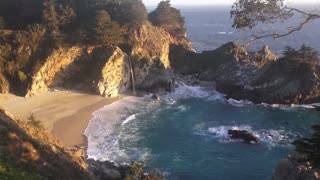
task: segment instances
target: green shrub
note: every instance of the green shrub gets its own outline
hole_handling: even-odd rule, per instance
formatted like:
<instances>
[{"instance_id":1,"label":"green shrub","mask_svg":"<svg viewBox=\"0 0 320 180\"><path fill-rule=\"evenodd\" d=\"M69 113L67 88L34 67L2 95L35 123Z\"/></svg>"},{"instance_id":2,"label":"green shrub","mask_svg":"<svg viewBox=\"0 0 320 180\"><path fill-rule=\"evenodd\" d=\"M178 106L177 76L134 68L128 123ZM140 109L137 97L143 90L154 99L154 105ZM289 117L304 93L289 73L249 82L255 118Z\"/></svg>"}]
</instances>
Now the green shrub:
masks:
<instances>
[{"instance_id":1,"label":"green shrub","mask_svg":"<svg viewBox=\"0 0 320 180\"><path fill-rule=\"evenodd\" d=\"M33 113L30 113L29 117L27 117L28 123L30 125L36 128L40 129L45 130L45 128L42 122L36 119Z\"/></svg>"},{"instance_id":2,"label":"green shrub","mask_svg":"<svg viewBox=\"0 0 320 180\"><path fill-rule=\"evenodd\" d=\"M144 161L136 162L137 161L132 161L131 165L132 167L131 174L126 177L125 176L125 180L164 180L165 178L161 173L155 170L154 170L147 174L144 173L144 168L145 164Z\"/></svg>"},{"instance_id":3,"label":"green shrub","mask_svg":"<svg viewBox=\"0 0 320 180\"><path fill-rule=\"evenodd\" d=\"M34 180L41 179L36 176L29 173L24 172L11 167L8 167L5 165L0 161L0 179L3 180Z\"/></svg>"},{"instance_id":4,"label":"green shrub","mask_svg":"<svg viewBox=\"0 0 320 180\"><path fill-rule=\"evenodd\" d=\"M24 72L20 71L18 71L18 77L21 82L25 82L27 79L27 77Z\"/></svg>"}]
</instances>

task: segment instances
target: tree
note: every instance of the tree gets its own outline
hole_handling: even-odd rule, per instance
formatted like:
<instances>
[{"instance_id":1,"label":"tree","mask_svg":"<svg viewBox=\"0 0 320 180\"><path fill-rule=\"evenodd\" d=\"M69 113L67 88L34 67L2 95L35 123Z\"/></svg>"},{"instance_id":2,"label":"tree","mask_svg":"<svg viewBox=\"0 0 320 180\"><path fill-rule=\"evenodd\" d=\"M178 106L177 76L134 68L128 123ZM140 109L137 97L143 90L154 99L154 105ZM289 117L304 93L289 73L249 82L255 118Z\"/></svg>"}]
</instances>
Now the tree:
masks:
<instances>
[{"instance_id":1,"label":"tree","mask_svg":"<svg viewBox=\"0 0 320 180\"><path fill-rule=\"evenodd\" d=\"M184 23L185 25L185 20L178 9L171 7L170 0L164 0L160 2L155 10L149 14L149 20L156 26L161 27L175 37L184 36L185 32Z\"/></svg>"},{"instance_id":2,"label":"tree","mask_svg":"<svg viewBox=\"0 0 320 180\"><path fill-rule=\"evenodd\" d=\"M284 56L289 57L294 57L298 55L298 51L295 49L289 46L287 46L286 45L285 50L283 53Z\"/></svg>"},{"instance_id":3,"label":"tree","mask_svg":"<svg viewBox=\"0 0 320 180\"><path fill-rule=\"evenodd\" d=\"M136 28L140 27L145 21L147 21L148 17L146 8L143 3L142 0L106 0L104 3L100 2L100 4L106 4L105 7L112 16L112 20L113 19L123 25L130 26Z\"/></svg>"},{"instance_id":4,"label":"tree","mask_svg":"<svg viewBox=\"0 0 320 180\"><path fill-rule=\"evenodd\" d=\"M120 25L116 22L112 21L110 16L108 12L104 10L99 10L101 11L98 11L95 19L94 38L95 42L102 45L117 45L123 42L122 31Z\"/></svg>"},{"instance_id":5,"label":"tree","mask_svg":"<svg viewBox=\"0 0 320 180\"><path fill-rule=\"evenodd\" d=\"M253 42L259 39L267 37L280 38L291 34L302 29L305 25L312 21L320 18L320 13L314 12L309 12L287 6L284 0L236 0L232 7L232 9L230 12L231 16L234 20L234 21L232 26L236 28L243 29L247 28L251 29L255 27L261 23L273 23L281 21L286 20L298 14L303 16L304 18L299 24L295 26L290 28L287 32L283 33L272 33L264 35L259 36L255 34L252 39L245 45L248 45Z\"/></svg>"},{"instance_id":6,"label":"tree","mask_svg":"<svg viewBox=\"0 0 320 180\"><path fill-rule=\"evenodd\" d=\"M76 14L74 10L74 9L67 5L66 6L60 5L59 8L59 13L60 11L59 15L60 14L58 18L59 26L65 28L69 25L73 23L76 18L77 15Z\"/></svg>"},{"instance_id":7,"label":"tree","mask_svg":"<svg viewBox=\"0 0 320 180\"><path fill-rule=\"evenodd\" d=\"M56 10L56 5L55 0L44 0L43 3L44 8L43 13L43 20L48 32L49 32L52 37L56 37L59 33L59 25L58 16Z\"/></svg>"},{"instance_id":8,"label":"tree","mask_svg":"<svg viewBox=\"0 0 320 180\"><path fill-rule=\"evenodd\" d=\"M302 138L293 142L296 147L296 151L297 151L306 155L308 160L315 166L318 167L320 166L320 125L316 125L312 127L313 131L314 131L311 137L309 138Z\"/></svg>"},{"instance_id":9,"label":"tree","mask_svg":"<svg viewBox=\"0 0 320 180\"><path fill-rule=\"evenodd\" d=\"M0 17L0 30L5 29L6 26L5 21L3 17Z\"/></svg>"},{"instance_id":10,"label":"tree","mask_svg":"<svg viewBox=\"0 0 320 180\"><path fill-rule=\"evenodd\" d=\"M287 57L303 58L301 59L306 60L312 60L310 61L316 60L317 62L318 58L317 58L319 54L315 49L305 45L304 43L299 50L297 50L289 46L286 47L284 52L283 55Z\"/></svg>"}]
</instances>

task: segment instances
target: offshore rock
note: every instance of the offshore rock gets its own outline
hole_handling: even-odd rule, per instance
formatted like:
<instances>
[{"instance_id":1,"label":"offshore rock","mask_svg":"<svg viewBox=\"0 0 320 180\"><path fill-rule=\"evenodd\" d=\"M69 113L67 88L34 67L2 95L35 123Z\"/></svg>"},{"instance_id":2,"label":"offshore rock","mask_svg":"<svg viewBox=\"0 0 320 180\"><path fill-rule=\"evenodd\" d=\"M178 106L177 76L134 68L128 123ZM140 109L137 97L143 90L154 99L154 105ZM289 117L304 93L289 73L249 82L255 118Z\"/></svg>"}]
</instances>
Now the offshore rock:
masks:
<instances>
[{"instance_id":1,"label":"offshore rock","mask_svg":"<svg viewBox=\"0 0 320 180\"><path fill-rule=\"evenodd\" d=\"M242 139L245 143L250 144L255 144L259 142L260 141L259 138L252 133L246 130L228 130L228 134L231 139Z\"/></svg>"}]
</instances>

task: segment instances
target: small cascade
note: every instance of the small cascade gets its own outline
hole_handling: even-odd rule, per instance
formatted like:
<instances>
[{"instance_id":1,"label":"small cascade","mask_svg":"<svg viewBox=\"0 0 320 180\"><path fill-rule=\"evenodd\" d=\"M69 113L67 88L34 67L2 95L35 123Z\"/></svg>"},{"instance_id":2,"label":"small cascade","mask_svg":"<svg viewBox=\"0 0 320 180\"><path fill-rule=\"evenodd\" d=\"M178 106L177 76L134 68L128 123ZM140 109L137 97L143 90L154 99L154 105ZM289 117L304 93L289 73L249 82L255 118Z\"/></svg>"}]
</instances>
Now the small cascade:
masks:
<instances>
[{"instance_id":1,"label":"small cascade","mask_svg":"<svg viewBox=\"0 0 320 180\"><path fill-rule=\"evenodd\" d=\"M133 92L133 94L136 94L135 85L135 80L134 76L133 65L131 57L129 56L128 60L129 59L130 70L132 82Z\"/></svg>"}]
</instances>

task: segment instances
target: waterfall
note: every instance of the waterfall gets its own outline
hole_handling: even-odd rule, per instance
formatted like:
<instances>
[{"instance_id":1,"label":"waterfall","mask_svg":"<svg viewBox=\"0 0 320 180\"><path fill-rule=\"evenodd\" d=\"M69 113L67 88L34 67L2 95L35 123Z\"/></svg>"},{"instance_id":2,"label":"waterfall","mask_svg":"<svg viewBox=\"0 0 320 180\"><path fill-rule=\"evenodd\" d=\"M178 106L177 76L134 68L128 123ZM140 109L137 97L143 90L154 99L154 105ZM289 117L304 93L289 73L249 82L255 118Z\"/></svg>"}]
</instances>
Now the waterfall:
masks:
<instances>
[{"instance_id":1,"label":"waterfall","mask_svg":"<svg viewBox=\"0 0 320 180\"><path fill-rule=\"evenodd\" d=\"M133 67L132 60L130 56L129 56L128 60L129 59L130 70L132 82L133 92L133 94L136 94L135 85L135 81Z\"/></svg>"}]
</instances>

